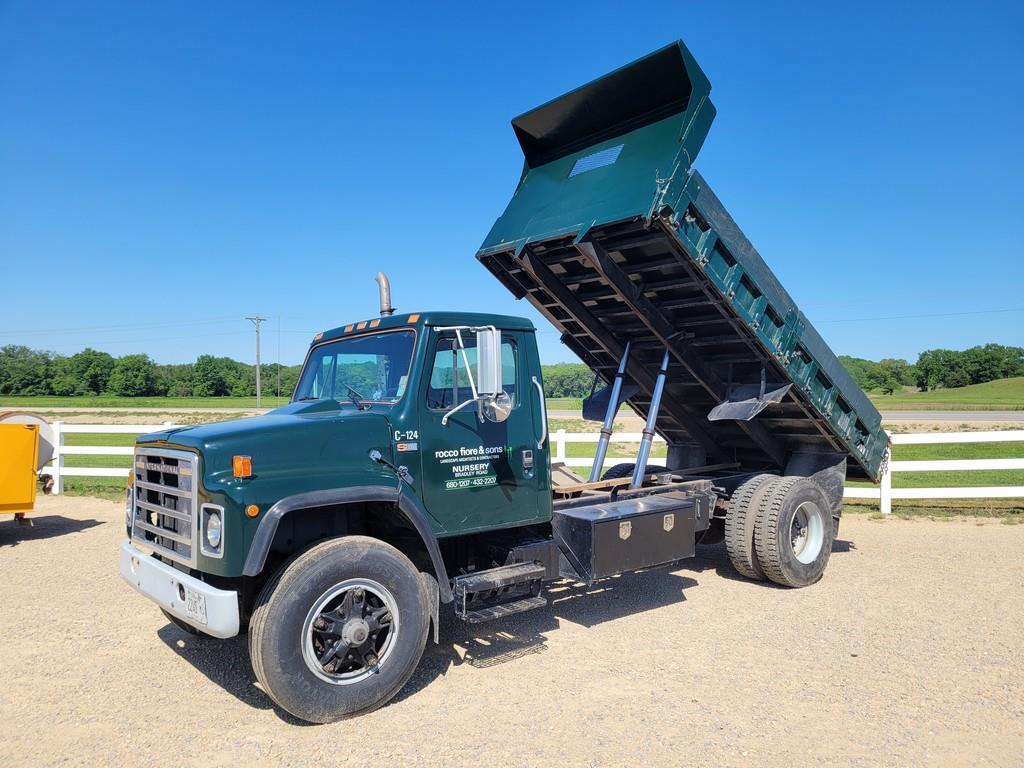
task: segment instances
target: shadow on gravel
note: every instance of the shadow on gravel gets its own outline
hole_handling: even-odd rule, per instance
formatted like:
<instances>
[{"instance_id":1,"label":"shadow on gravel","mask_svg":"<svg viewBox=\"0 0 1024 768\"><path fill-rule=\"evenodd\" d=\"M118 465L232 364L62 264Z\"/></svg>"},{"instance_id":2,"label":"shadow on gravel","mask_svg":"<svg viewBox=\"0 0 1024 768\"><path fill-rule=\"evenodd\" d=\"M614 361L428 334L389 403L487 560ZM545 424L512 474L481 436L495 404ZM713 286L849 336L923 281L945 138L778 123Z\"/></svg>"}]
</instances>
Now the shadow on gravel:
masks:
<instances>
[{"instance_id":1,"label":"shadow on gravel","mask_svg":"<svg viewBox=\"0 0 1024 768\"><path fill-rule=\"evenodd\" d=\"M588 627L686 600L684 590L697 585L696 580L662 569L653 569L645 572L614 577L590 587L580 583L560 582L546 590L551 602L548 607L478 625L462 622L449 613L441 615L441 644L435 645L429 640L422 661L411 679L395 698L396 702L413 695L447 673L450 668L463 665L479 668L492 667L546 651L547 635L559 629L561 619Z\"/></svg>"},{"instance_id":2,"label":"shadow on gravel","mask_svg":"<svg viewBox=\"0 0 1024 768\"><path fill-rule=\"evenodd\" d=\"M158 637L175 653L214 683L246 705L263 710L273 709L280 719L292 725L307 726L312 724L295 718L275 705L269 697L259 688L251 666L246 636L240 636L227 640L191 635L173 624L169 623L156 632Z\"/></svg>"},{"instance_id":3,"label":"shadow on gravel","mask_svg":"<svg viewBox=\"0 0 1024 768\"><path fill-rule=\"evenodd\" d=\"M76 519L55 515L38 517L26 517L27 523L21 523L13 519L0 523L0 547L13 546L29 541L42 540L82 531L103 524L103 522L95 519Z\"/></svg>"},{"instance_id":4,"label":"shadow on gravel","mask_svg":"<svg viewBox=\"0 0 1024 768\"><path fill-rule=\"evenodd\" d=\"M711 570L724 579L744 582L758 587L773 589L789 589L768 581L761 582L752 580L738 573L731 564L724 543L696 547L696 556L689 560L681 561L680 566L685 569L700 572ZM833 543L831 553L847 553L856 549L854 542L837 538Z\"/></svg>"},{"instance_id":5,"label":"shadow on gravel","mask_svg":"<svg viewBox=\"0 0 1024 768\"><path fill-rule=\"evenodd\" d=\"M561 619L587 627L685 601L685 590L698 585L698 580L668 569L680 568L698 573L711 570L723 578L743 581L755 586L763 586L737 574L730 564L724 545L699 546L695 557L663 568L614 577L590 587L579 583L557 582L546 591L551 600L548 607L478 625L462 622L442 606L440 631L441 643L435 645L429 637L423 657L414 675L393 700L397 702L412 696L446 674L449 669L463 665L484 669L547 651L547 636L559 629ZM242 702L257 709L273 709L280 719L293 725L309 725L278 708L258 686L251 668L247 642L244 636L225 641L189 635L172 624L167 624L157 634L168 647L209 679ZM852 542L838 539L833 546L833 552L846 552L856 548ZM782 589L775 584L765 583L767 587Z\"/></svg>"}]
</instances>

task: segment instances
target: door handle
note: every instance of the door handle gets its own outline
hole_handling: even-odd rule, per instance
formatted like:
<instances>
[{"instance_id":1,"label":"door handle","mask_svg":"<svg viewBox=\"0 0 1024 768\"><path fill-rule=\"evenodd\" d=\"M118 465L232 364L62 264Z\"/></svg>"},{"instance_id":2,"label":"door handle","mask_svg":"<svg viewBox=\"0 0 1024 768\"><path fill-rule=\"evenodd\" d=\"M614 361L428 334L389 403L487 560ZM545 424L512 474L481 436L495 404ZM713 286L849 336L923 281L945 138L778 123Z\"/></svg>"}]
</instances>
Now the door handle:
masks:
<instances>
[{"instance_id":1,"label":"door handle","mask_svg":"<svg viewBox=\"0 0 1024 768\"><path fill-rule=\"evenodd\" d=\"M538 393L540 402L541 427L542 431L541 436L538 440L537 445L537 449L542 449L548 435L548 428L546 412L546 402L543 388L536 376L532 376L532 382Z\"/></svg>"}]
</instances>

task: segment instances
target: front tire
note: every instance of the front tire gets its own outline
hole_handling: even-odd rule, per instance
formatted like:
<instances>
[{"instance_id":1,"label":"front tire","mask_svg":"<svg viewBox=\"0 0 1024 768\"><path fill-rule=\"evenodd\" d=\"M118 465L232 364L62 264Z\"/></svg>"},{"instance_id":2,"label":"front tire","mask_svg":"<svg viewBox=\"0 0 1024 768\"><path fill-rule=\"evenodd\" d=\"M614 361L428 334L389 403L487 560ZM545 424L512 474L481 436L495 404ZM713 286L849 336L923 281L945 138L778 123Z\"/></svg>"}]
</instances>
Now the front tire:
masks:
<instances>
[{"instance_id":1,"label":"front tire","mask_svg":"<svg viewBox=\"0 0 1024 768\"><path fill-rule=\"evenodd\" d=\"M817 582L822 576L829 559L835 534L835 527L828 500L821 488L810 479L798 477L781 477L770 481L763 491L755 524L755 547L758 560L768 578L780 585L788 587L803 587Z\"/></svg>"},{"instance_id":2,"label":"front tire","mask_svg":"<svg viewBox=\"0 0 1024 768\"><path fill-rule=\"evenodd\" d=\"M384 542L368 537L352 536L321 542L288 563L262 590L251 619L249 636L250 654L255 675L269 696L287 712L307 722L326 723L372 711L394 697L413 674L425 648L429 621L428 603L419 572L404 554Z\"/></svg>"}]
</instances>

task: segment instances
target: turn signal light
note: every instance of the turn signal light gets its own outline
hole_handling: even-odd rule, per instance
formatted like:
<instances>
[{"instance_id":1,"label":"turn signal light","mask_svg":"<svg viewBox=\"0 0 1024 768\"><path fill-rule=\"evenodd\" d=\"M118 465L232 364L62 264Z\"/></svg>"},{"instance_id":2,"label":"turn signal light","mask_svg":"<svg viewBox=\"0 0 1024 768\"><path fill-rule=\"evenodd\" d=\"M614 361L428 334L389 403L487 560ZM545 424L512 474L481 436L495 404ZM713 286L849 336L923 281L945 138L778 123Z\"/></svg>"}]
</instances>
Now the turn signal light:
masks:
<instances>
[{"instance_id":1,"label":"turn signal light","mask_svg":"<svg viewBox=\"0 0 1024 768\"><path fill-rule=\"evenodd\" d=\"M235 455L232 459L233 475L237 478L248 478L252 476L252 461L251 456L239 455Z\"/></svg>"},{"instance_id":2,"label":"turn signal light","mask_svg":"<svg viewBox=\"0 0 1024 768\"><path fill-rule=\"evenodd\" d=\"M257 517L259 514L259 508L256 504L251 504L246 507L245 513L248 517L253 518Z\"/></svg>"}]
</instances>

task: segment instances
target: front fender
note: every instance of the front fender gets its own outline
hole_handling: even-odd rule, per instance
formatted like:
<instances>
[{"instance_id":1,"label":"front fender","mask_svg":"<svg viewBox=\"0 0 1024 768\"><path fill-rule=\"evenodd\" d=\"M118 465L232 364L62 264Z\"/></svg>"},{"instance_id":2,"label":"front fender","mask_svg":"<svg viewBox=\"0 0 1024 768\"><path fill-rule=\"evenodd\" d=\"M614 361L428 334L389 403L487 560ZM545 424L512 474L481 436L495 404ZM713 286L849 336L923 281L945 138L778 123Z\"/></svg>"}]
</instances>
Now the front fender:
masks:
<instances>
[{"instance_id":1,"label":"front fender","mask_svg":"<svg viewBox=\"0 0 1024 768\"><path fill-rule=\"evenodd\" d=\"M279 500L271 507L260 522L247 555L243 570L243 576L254 577L261 573L281 519L286 515L296 510L361 502L377 502L394 503L414 527L428 551L438 584L441 601L447 603L453 600L450 584L437 540L430 527L425 510L417 497L407 492L404 486L400 488L381 485L365 485L352 487L318 490L296 494Z\"/></svg>"}]
</instances>

